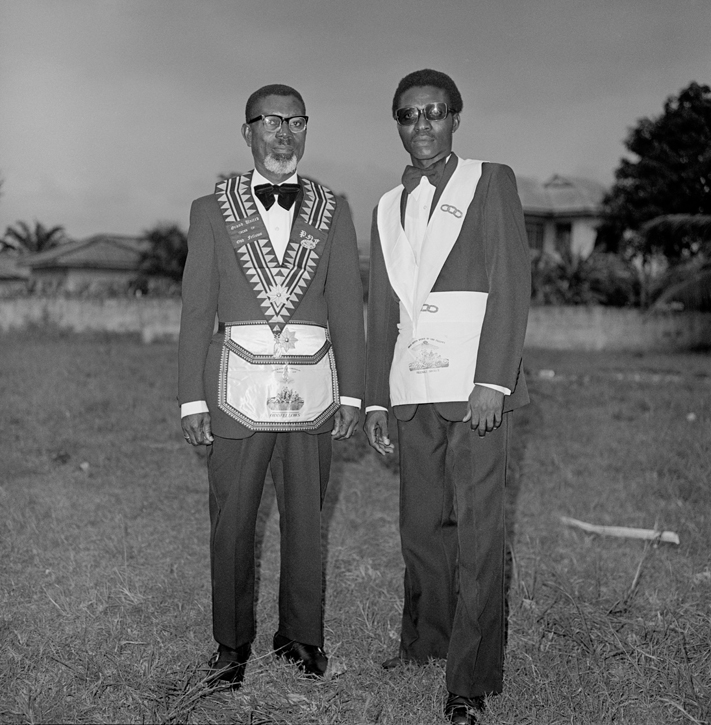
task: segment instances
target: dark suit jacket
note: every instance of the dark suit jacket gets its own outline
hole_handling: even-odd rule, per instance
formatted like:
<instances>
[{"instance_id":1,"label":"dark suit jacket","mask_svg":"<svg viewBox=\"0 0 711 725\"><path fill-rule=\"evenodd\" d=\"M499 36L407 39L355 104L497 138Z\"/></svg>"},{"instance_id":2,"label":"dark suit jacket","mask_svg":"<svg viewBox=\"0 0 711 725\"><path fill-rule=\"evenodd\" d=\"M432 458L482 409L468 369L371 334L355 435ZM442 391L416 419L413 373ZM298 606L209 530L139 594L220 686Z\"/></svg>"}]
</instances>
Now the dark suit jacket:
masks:
<instances>
[{"instance_id":1,"label":"dark suit jacket","mask_svg":"<svg viewBox=\"0 0 711 725\"><path fill-rule=\"evenodd\" d=\"M522 366L522 354L530 297L530 261L523 214L513 172L508 166L485 162L474 196L465 216L461 231L433 287L432 292L455 291L472 291L489 293L479 345L474 382L494 384L510 389L513 393L505 398L504 413L529 402ZM366 406L390 407L389 378L399 319L399 302L389 282L377 226L377 207L373 216L370 261ZM466 400L434 404L439 413L448 420L462 420L466 414ZM434 209L457 164L457 157L452 153L433 199ZM410 420L418 405L403 405L394 407L394 415L401 420ZM407 194L403 189L403 211Z\"/></svg>"},{"instance_id":2,"label":"dark suit jacket","mask_svg":"<svg viewBox=\"0 0 711 725\"><path fill-rule=\"evenodd\" d=\"M245 277L230 241L216 196L212 194L195 200L192 205L188 238L188 254L182 282L182 309L179 345L179 403L206 400L210 413L213 434L228 438L245 438L253 433L217 407L217 398L220 356L224 334L213 334L216 314L220 322L261 321L264 317L255 293ZM364 336L362 292L356 236L347 202L337 196L333 219L326 243L310 285L290 319L329 326L341 395L362 399L364 390ZM332 420L328 420L311 433L320 433L332 428ZM295 220L304 190L296 200Z\"/></svg>"}]
</instances>

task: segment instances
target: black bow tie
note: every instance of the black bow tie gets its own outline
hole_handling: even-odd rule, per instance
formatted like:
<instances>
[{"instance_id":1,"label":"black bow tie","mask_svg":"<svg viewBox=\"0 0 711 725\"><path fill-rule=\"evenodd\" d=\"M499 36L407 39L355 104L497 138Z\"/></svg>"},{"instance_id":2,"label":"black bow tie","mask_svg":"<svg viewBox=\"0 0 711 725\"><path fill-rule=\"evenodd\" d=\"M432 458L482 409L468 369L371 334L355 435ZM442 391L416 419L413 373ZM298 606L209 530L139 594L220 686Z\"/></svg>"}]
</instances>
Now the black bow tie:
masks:
<instances>
[{"instance_id":1,"label":"black bow tie","mask_svg":"<svg viewBox=\"0 0 711 725\"><path fill-rule=\"evenodd\" d=\"M419 184L423 176L427 177L429 182L434 186L437 186L442 177L446 161L444 157L428 168L421 168L409 165L406 168L402 177L402 182L408 194L412 192Z\"/></svg>"},{"instance_id":2,"label":"black bow tie","mask_svg":"<svg viewBox=\"0 0 711 725\"><path fill-rule=\"evenodd\" d=\"M254 186L254 193L268 211L274 203L276 194L279 205L288 210L293 204L297 196L300 189L300 185L287 183L279 185L273 185L268 183Z\"/></svg>"}]
</instances>

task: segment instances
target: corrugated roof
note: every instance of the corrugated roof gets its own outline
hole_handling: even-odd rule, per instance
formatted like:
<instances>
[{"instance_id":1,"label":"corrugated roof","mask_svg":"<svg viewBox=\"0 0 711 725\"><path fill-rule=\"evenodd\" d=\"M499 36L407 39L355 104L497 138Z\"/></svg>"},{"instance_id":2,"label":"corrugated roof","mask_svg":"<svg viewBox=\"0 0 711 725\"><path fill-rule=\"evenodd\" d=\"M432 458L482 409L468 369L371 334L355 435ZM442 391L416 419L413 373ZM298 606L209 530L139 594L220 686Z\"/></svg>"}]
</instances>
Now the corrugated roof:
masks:
<instances>
[{"instance_id":1,"label":"corrugated roof","mask_svg":"<svg viewBox=\"0 0 711 725\"><path fill-rule=\"evenodd\" d=\"M137 269L142 253L149 247L149 243L142 239L123 235L99 234L86 239L65 243L46 251L24 257L20 263L32 269L49 268L81 268L117 270Z\"/></svg>"},{"instance_id":2,"label":"corrugated roof","mask_svg":"<svg viewBox=\"0 0 711 725\"><path fill-rule=\"evenodd\" d=\"M556 174L544 182L525 177L517 178L519 194L525 212L555 215L578 214L590 214L595 215L599 213L602 200L606 190L603 185L593 180L576 177L566 177Z\"/></svg>"}]
</instances>

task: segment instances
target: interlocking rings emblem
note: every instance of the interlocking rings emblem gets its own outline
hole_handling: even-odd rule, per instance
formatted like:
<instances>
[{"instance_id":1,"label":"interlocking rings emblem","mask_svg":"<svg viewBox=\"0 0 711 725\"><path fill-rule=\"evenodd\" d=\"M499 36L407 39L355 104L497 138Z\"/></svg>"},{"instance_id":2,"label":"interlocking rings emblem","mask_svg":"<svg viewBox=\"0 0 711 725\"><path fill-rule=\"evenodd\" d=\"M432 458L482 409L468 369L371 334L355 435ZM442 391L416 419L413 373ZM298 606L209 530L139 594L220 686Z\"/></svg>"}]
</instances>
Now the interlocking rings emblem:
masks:
<instances>
[{"instance_id":1,"label":"interlocking rings emblem","mask_svg":"<svg viewBox=\"0 0 711 725\"><path fill-rule=\"evenodd\" d=\"M439 309L438 306L429 304L424 304L421 308L421 312L425 312L434 313L438 312Z\"/></svg>"},{"instance_id":2,"label":"interlocking rings emblem","mask_svg":"<svg viewBox=\"0 0 711 725\"><path fill-rule=\"evenodd\" d=\"M452 214L457 219L461 218L463 215L462 211L451 205L447 204L442 204L440 208L444 212Z\"/></svg>"}]
</instances>

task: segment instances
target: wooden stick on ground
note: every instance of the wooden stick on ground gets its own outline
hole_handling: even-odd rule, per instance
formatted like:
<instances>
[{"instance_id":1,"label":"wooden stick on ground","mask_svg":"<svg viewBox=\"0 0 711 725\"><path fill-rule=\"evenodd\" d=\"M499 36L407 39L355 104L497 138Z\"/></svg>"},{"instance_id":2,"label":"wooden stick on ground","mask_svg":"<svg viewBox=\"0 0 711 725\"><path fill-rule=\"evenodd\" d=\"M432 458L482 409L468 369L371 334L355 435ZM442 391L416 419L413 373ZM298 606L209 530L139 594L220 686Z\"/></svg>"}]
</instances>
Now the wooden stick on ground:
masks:
<instances>
[{"instance_id":1,"label":"wooden stick on ground","mask_svg":"<svg viewBox=\"0 0 711 725\"><path fill-rule=\"evenodd\" d=\"M631 538L647 540L657 540L661 542L679 545L680 541L678 536L675 532L627 527L595 525L584 522L571 518L562 516L561 520L563 524L581 529L587 532L601 535L627 538Z\"/></svg>"}]
</instances>

